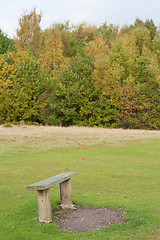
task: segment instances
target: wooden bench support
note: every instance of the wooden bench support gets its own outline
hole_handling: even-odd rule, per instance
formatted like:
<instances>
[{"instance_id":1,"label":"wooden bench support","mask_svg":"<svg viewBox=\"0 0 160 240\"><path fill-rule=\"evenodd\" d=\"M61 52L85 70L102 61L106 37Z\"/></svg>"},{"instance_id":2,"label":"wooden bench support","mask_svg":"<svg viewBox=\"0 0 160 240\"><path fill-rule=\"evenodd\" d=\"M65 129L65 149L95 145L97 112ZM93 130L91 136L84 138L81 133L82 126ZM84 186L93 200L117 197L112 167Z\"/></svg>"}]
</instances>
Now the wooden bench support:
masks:
<instances>
[{"instance_id":1,"label":"wooden bench support","mask_svg":"<svg viewBox=\"0 0 160 240\"><path fill-rule=\"evenodd\" d=\"M71 178L77 174L74 172L71 173L62 173L58 175L52 177L39 182L35 183L31 185L27 186L27 190L33 191L35 190L37 191L38 199L38 207L39 221L42 222L51 223L52 221L51 201L50 194L50 187L54 186L54 185L58 184L60 185L60 189L61 205L60 205L63 209L68 208L69 208L73 209L74 207L72 203L71 184Z\"/></svg>"},{"instance_id":2,"label":"wooden bench support","mask_svg":"<svg viewBox=\"0 0 160 240\"><path fill-rule=\"evenodd\" d=\"M43 190L37 190L38 200L38 207L39 221L42 222L50 223L52 222L52 218L51 203L50 192L50 188Z\"/></svg>"},{"instance_id":3,"label":"wooden bench support","mask_svg":"<svg viewBox=\"0 0 160 240\"><path fill-rule=\"evenodd\" d=\"M68 208L73 209L74 207L72 203L71 185L71 179L68 180L61 183L60 184L60 189L61 205L60 205L63 209Z\"/></svg>"}]
</instances>

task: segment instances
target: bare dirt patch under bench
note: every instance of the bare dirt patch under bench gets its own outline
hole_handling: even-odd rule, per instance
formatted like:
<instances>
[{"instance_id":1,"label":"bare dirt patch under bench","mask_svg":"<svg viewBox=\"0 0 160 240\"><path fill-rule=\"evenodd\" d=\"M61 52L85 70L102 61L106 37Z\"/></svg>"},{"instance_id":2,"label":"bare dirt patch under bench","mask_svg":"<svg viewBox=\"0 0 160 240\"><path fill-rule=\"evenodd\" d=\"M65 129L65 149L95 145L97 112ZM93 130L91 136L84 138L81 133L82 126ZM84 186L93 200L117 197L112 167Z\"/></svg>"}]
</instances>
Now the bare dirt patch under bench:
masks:
<instances>
[{"instance_id":1,"label":"bare dirt patch under bench","mask_svg":"<svg viewBox=\"0 0 160 240\"><path fill-rule=\"evenodd\" d=\"M87 209L81 208L79 208L75 210L68 210L67 212L56 215L55 216L56 220L57 218L57 223L60 228L68 231L77 233L78 232L92 231L101 229L109 226L113 224L124 222L123 219L124 212L106 208L85 208Z\"/></svg>"},{"instance_id":2,"label":"bare dirt patch under bench","mask_svg":"<svg viewBox=\"0 0 160 240\"><path fill-rule=\"evenodd\" d=\"M12 142L18 144L24 143L29 146L37 148L42 148L51 147L76 146L93 145L102 144L121 143L130 141L135 140L147 139L152 138L160 138L160 131L135 130L114 129L110 129L94 127L93 128L89 127L65 127L43 126L29 126L23 125L25 126L14 126L11 128L7 128L0 125L0 140L5 142L6 141Z\"/></svg>"}]
</instances>

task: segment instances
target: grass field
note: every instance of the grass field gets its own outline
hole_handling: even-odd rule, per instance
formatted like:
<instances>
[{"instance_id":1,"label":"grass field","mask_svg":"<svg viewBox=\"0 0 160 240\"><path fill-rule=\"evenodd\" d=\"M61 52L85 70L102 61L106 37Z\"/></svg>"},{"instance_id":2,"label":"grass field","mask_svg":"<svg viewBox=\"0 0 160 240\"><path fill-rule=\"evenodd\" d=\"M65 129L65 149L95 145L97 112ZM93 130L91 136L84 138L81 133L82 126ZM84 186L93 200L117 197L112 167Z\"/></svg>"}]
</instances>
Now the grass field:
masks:
<instances>
[{"instance_id":1,"label":"grass field","mask_svg":"<svg viewBox=\"0 0 160 240\"><path fill-rule=\"evenodd\" d=\"M118 130L109 133L102 129L92 129L95 134L91 134L91 129L87 130L82 128L81 130L69 129L68 127L64 135L62 133L63 129L56 128L56 133L49 130L50 136L43 129L39 128L39 134L31 128L25 127L6 128L0 127L0 240L58 240L63 239L68 240L73 239L77 240L94 239L116 240L133 239L160 239L160 132L144 131L133 131L128 132L124 130L122 135ZM40 224L38 220L37 205L37 194L32 192L26 191L26 186L33 183L47 178L62 172L71 172L75 171L78 175L72 179L72 199L75 204L85 207L108 207L125 211L125 223L116 224L98 231L79 233L75 234L60 230L53 219L53 224ZM51 191L52 208L56 208L60 204L59 187L56 185ZM72 132L78 131L77 135Z\"/></svg>"}]
</instances>

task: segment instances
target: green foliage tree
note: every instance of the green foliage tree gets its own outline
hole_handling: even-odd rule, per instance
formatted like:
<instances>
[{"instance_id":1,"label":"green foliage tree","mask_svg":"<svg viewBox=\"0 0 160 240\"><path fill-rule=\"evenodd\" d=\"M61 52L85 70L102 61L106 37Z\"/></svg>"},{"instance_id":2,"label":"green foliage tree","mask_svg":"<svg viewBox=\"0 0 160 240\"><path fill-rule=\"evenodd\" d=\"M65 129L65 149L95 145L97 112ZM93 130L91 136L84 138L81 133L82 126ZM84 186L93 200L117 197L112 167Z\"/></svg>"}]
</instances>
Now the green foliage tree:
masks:
<instances>
[{"instance_id":1,"label":"green foliage tree","mask_svg":"<svg viewBox=\"0 0 160 240\"><path fill-rule=\"evenodd\" d=\"M73 59L72 69L70 71L69 69L62 73L55 83L53 92L50 99L49 103L51 114L50 119L52 124L60 125L65 126L72 125L95 126L93 125L102 126L111 126L115 121L115 113L111 106L110 100L106 98L101 96L101 92L99 88L94 85L94 81L92 80L91 75L93 68L93 64L91 59L87 56L81 56L79 55Z\"/></svg>"},{"instance_id":2,"label":"green foliage tree","mask_svg":"<svg viewBox=\"0 0 160 240\"><path fill-rule=\"evenodd\" d=\"M1 28L0 30L0 54L4 54L10 51L14 51L15 50L15 46L13 45L15 45L13 39L8 38L8 36L2 32Z\"/></svg>"},{"instance_id":3,"label":"green foliage tree","mask_svg":"<svg viewBox=\"0 0 160 240\"><path fill-rule=\"evenodd\" d=\"M150 36L152 40L155 38L157 30L157 27L152 19L148 20L150 19L147 19L144 24L144 25L150 32Z\"/></svg>"},{"instance_id":4,"label":"green foliage tree","mask_svg":"<svg viewBox=\"0 0 160 240\"><path fill-rule=\"evenodd\" d=\"M138 27L144 27L149 31L151 39L152 40L155 38L157 30L157 27L152 19L147 19L144 23L141 19L137 18L134 23L133 27L137 28Z\"/></svg>"},{"instance_id":5,"label":"green foliage tree","mask_svg":"<svg viewBox=\"0 0 160 240\"><path fill-rule=\"evenodd\" d=\"M45 102L43 102L43 96L47 90L49 84L46 76L42 74L40 62L31 55L23 51L11 54L10 56L12 63L11 65L5 62L1 65L0 72L2 76L5 67L5 72L8 71L8 75L6 80L6 75L4 75L4 79L3 84L1 91L0 98L0 123L10 122L17 123L23 120L27 123L43 123L43 119L41 115L41 109L45 106ZM10 73L10 68L12 70Z\"/></svg>"},{"instance_id":6,"label":"green foliage tree","mask_svg":"<svg viewBox=\"0 0 160 240\"><path fill-rule=\"evenodd\" d=\"M160 65L160 35L159 35L155 37L152 44L152 48L153 52L157 58L158 59L159 67Z\"/></svg>"},{"instance_id":7,"label":"green foliage tree","mask_svg":"<svg viewBox=\"0 0 160 240\"><path fill-rule=\"evenodd\" d=\"M115 127L132 128L160 129L160 40L159 33L155 24L152 19L144 22L140 19L136 19L134 25L119 27L112 24L108 25L105 23L99 27L86 24L70 25L69 22L55 24L46 30L42 31L40 27L41 15L36 13L36 9L33 9L30 13L24 12L19 21L19 29L17 30L16 49L14 53L14 41L10 39L0 30L0 123L11 122L18 123L21 119L28 123L40 123L67 126L71 125Z\"/></svg>"},{"instance_id":8,"label":"green foliage tree","mask_svg":"<svg viewBox=\"0 0 160 240\"><path fill-rule=\"evenodd\" d=\"M137 60L134 65L134 68L132 72L132 81L127 83L127 84L122 86L120 90L120 103L121 103L120 107L119 122L119 126L123 128L128 128L151 129L159 129L160 125L160 96L159 79L158 77L159 73L158 67L158 63L155 58L148 49L144 49L141 56Z\"/></svg>"},{"instance_id":9,"label":"green foliage tree","mask_svg":"<svg viewBox=\"0 0 160 240\"><path fill-rule=\"evenodd\" d=\"M145 27L141 26L139 27L138 27L133 30L134 40L138 51L138 55L141 56L142 52L144 47L150 47L151 41L150 34L148 30Z\"/></svg>"},{"instance_id":10,"label":"green foliage tree","mask_svg":"<svg viewBox=\"0 0 160 240\"><path fill-rule=\"evenodd\" d=\"M99 35L98 30L98 28L94 25L88 25L87 23L83 23L77 26L74 26L75 29L74 30L76 37L79 41L83 41L87 42L92 41L95 37Z\"/></svg>"},{"instance_id":11,"label":"green foliage tree","mask_svg":"<svg viewBox=\"0 0 160 240\"><path fill-rule=\"evenodd\" d=\"M136 19L134 23L133 27L137 27L144 26L144 22L139 18L136 18Z\"/></svg>"},{"instance_id":12,"label":"green foliage tree","mask_svg":"<svg viewBox=\"0 0 160 240\"><path fill-rule=\"evenodd\" d=\"M112 50L109 58L111 65L117 68L119 72L119 80L121 85L122 85L127 81L130 79L130 75L132 74L133 64L132 58L130 57L129 50L121 40L117 40L112 48Z\"/></svg>"},{"instance_id":13,"label":"green foliage tree","mask_svg":"<svg viewBox=\"0 0 160 240\"><path fill-rule=\"evenodd\" d=\"M114 24L107 25L106 21L105 23L104 23L100 26L98 30L99 30L99 32L104 39L105 39L106 43L110 46L111 45L111 41L112 43L116 38L118 34L119 28L119 26L117 25L112 25Z\"/></svg>"},{"instance_id":14,"label":"green foliage tree","mask_svg":"<svg viewBox=\"0 0 160 240\"><path fill-rule=\"evenodd\" d=\"M60 32L61 36L61 38L63 46L63 53L64 57L75 57L77 53L81 51L81 45L83 45L77 38L77 32L76 34L77 28L75 26L71 26L69 25L69 21L67 21L63 24L54 24L51 28L52 30Z\"/></svg>"}]
</instances>

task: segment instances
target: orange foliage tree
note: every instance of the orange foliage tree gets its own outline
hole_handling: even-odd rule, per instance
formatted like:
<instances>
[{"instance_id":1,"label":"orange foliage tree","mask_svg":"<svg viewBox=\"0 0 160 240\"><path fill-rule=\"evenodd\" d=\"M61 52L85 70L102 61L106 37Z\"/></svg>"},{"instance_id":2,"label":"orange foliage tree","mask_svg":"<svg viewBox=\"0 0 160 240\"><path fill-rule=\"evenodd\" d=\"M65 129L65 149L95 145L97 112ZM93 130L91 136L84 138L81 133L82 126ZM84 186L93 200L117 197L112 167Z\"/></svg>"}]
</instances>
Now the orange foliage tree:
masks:
<instances>
[{"instance_id":1,"label":"orange foliage tree","mask_svg":"<svg viewBox=\"0 0 160 240\"><path fill-rule=\"evenodd\" d=\"M29 49L30 51L36 55L38 55L39 47L40 46L41 32L40 24L42 15L41 13L37 14L36 11L35 7L30 13L24 12L22 16L19 20L19 27L17 30L17 36L15 39L16 43L16 47L22 49Z\"/></svg>"}]
</instances>

